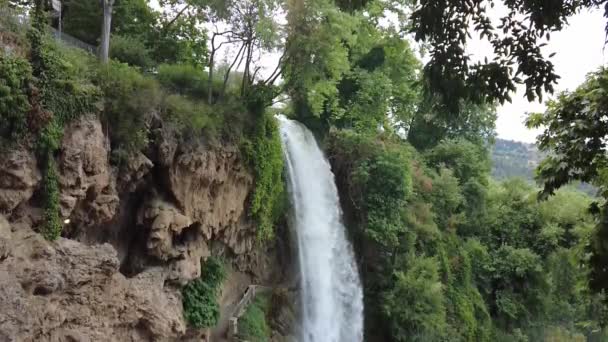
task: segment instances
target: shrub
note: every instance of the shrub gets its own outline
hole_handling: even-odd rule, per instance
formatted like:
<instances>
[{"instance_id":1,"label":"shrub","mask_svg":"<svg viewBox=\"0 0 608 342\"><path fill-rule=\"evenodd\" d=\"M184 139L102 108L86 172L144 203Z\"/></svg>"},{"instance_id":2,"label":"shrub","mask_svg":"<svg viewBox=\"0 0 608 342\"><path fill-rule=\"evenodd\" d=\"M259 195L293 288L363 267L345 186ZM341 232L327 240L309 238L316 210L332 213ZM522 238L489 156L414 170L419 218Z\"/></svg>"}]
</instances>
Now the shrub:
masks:
<instances>
[{"instance_id":1,"label":"shrub","mask_svg":"<svg viewBox=\"0 0 608 342\"><path fill-rule=\"evenodd\" d=\"M133 38L133 37L117 35L112 35L110 50L110 57L118 61L129 64L131 66L139 67L143 69L147 69L153 65L153 62L150 55L150 52L141 40Z\"/></svg>"},{"instance_id":2,"label":"shrub","mask_svg":"<svg viewBox=\"0 0 608 342\"><path fill-rule=\"evenodd\" d=\"M446 321L443 288L440 282L437 262L431 258L427 258L411 256L408 260L409 266L407 272L398 271L394 273L395 280L391 289L384 294L383 308L390 321L391 331L395 341L440 341L446 327Z\"/></svg>"},{"instance_id":3,"label":"shrub","mask_svg":"<svg viewBox=\"0 0 608 342\"><path fill-rule=\"evenodd\" d=\"M258 295L252 303L248 306L246 311L240 318L238 322L239 328L239 337L242 339L253 342L267 342L270 338L271 331L266 319L269 308L270 301L268 295Z\"/></svg>"},{"instance_id":4,"label":"shrub","mask_svg":"<svg viewBox=\"0 0 608 342\"><path fill-rule=\"evenodd\" d=\"M28 97L28 87L32 77L32 71L28 62L22 58L0 55L0 136L12 141L23 135L26 131L27 125L27 114L30 109L30 105Z\"/></svg>"},{"instance_id":5,"label":"shrub","mask_svg":"<svg viewBox=\"0 0 608 342\"><path fill-rule=\"evenodd\" d=\"M194 66L190 64L164 64L159 66L158 70L157 77L162 86L171 91L201 99L207 100L209 88L208 79L208 73L202 70L202 68ZM214 79L212 83L212 90L214 98L217 98L223 85L223 80L220 80L220 76L216 72Z\"/></svg>"},{"instance_id":6,"label":"shrub","mask_svg":"<svg viewBox=\"0 0 608 342\"><path fill-rule=\"evenodd\" d=\"M157 77L162 86L169 90L182 94L194 96L202 99L206 98L207 90L207 74L200 68L198 68L189 64L163 64L158 67L158 72Z\"/></svg>"},{"instance_id":7,"label":"shrub","mask_svg":"<svg viewBox=\"0 0 608 342\"><path fill-rule=\"evenodd\" d=\"M208 137L213 138L217 136L217 132L221 125L222 117L217 115L217 111L210 107L205 103L201 101L195 101L181 95L169 95L164 100L162 113L167 122L173 125L178 131L182 133L182 137L197 136L204 132Z\"/></svg>"},{"instance_id":8,"label":"shrub","mask_svg":"<svg viewBox=\"0 0 608 342\"><path fill-rule=\"evenodd\" d=\"M359 134L349 130L334 132L330 137L330 150L336 161L336 165L343 167L343 171L347 177L346 184L357 207L361 209L360 223L365 236L385 247L394 247L398 245L400 237L407 231L405 221L406 216L404 212L408 199L412 193L413 186L411 165L415 157L409 145L396 140L387 139L382 136L376 137L363 134Z\"/></svg>"},{"instance_id":9,"label":"shrub","mask_svg":"<svg viewBox=\"0 0 608 342\"><path fill-rule=\"evenodd\" d=\"M182 290L182 300L185 320L191 325L196 328L204 328L214 326L217 322L219 318L219 305L217 301L220 287L226 275L224 266L222 262L216 258L210 257L201 269L201 276L184 286Z\"/></svg>"},{"instance_id":10,"label":"shrub","mask_svg":"<svg viewBox=\"0 0 608 342\"><path fill-rule=\"evenodd\" d=\"M411 192L411 174L408 157L399 151L383 151L367 159L361 160L353 171L353 182L362 190L361 201L366 213L365 233L373 240L387 247L393 247L399 245L399 238L406 230L403 219L403 212L398 208L405 208L407 200Z\"/></svg>"},{"instance_id":11,"label":"shrub","mask_svg":"<svg viewBox=\"0 0 608 342\"><path fill-rule=\"evenodd\" d=\"M99 73L100 86L104 94L105 106L103 117L110 129L110 135L113 147L119 151L128 152L140 150L148 144L147 135L146 119L153 111L157 109L160 101L160 91L157 82L153 79L145 77L134 68L122 63L112 61L106 65L102 66Z\"/></svg>"}]
</instances>

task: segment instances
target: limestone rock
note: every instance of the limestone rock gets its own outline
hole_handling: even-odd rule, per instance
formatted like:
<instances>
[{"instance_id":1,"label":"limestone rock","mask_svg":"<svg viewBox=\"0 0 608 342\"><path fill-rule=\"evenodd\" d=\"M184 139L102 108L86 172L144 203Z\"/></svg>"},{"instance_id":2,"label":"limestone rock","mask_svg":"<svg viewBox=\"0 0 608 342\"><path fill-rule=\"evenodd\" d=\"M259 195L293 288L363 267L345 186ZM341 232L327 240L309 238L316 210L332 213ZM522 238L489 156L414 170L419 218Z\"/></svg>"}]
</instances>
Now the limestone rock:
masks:
<instances>
[{"instance_id":1,"label":"limestone rock","mask_svg":"<svg viewBox=\"0 0 608 342\"><path fill-rule=\"evenodd\" d=\"M8 213L15 209L19 205L30 199L39 183L41 179L41 175L37 167L36 160L33 153L23 146L18 146L17 148L2 152L0 156L1 163L0 164L0 212Z\"/></svg>"},{"instance_id":2,"label":"limestone rock","mask_svg":"<svg viewBox=\"0 0 608 342\"><path fill-rule=\"evenodd\" d=\"M184 229L192 224L191 219L179 213L178 210L169 204L158 200L156 200L144 207L138 218L138 224L143 224L147 222L150 230L147 243L147 247L149 254L154 256L162 260L167 260L178 255L174 249L172 241L174 237L179 237Z\"/></svg>"},{"instance_id":3,"label":"limestone rock","mask_svg":"<svg viewBox=\"0 0 608 342\"><path fill-rule=\"evenodd\" d=\"M200 223L201 232L208 241L213 239L222 241L238 254L243 253L251 249L254 237L253 227L247 223L245 218L246 200L253 183L252 177L247 171L237 152L228 149L220 150L214 150L200 148L180 154L168 170L168 179L169 189L183 213L194 221Z\"/></svg>"},{"instance_id":4,"label":"limestone rock","mask_svg":"<svg viewBox=\"0 0 608 342\"><path fill-rule=\"evenodd\" d=\"M0 215L0 262L6 259L10 254L10 244L11 230L8 221L4 217Z\"/></svg>"},{"instance_id":5,"label":"limestone rock","mask_svg":"<svg viewBox=\"0 0 608 342\"><path fill-rule=\"evenodd\" d=\"M186 329L182 316L181 298L178 289L165 285L165 271L159 268L151 268L133 278L126 278L118 272L119 264L114 250L109 244L89 246L71 240L61 239L53 243L47 242L39 235L28 229L20 229L10 234L10 254L0 262L0 341L165 341L176 340L185 333Z\"/></svg>"},{"instance_id":6,"label":"limestone rock","mask_svg":"<svg viewBox=\"0 0 608 342\"><path fill-rule=\"evenodd\" d=\"M86 209L86 221L105 222L114 216L119 201L116 191L108 158L109 143L103 132L100 121L95 116L84 116L72 122L66 129L63 137L59 165L59 180L61 189L60 200L62 217L70 217L78 204L86 198L86 205L81 205L82 209Z\"/></svg>"},{"instance_id":7,"label":"limestone rock","mask_svg":"<svg viewBox=\"0 0 608 342\"><path fill-rule=\"evenodd\" d=\"M138 215L138 224L147 226L149 230L146 246L148 255L163 261L170 261L169 266L170 273L167 277L171 280L176 280L182 284L200 276L201 265L200 260L210 255L208 247L201 234L198 224L193 224L190 218L180 213L178 209L166 202L157 199L144 206Z\"/></svg>"},{"instance_id":8,"label":"limestone rock","mask_svg":"<svg viewBox=\"0 0 608 342\"><path fill-rule=\"evenodd\" d=\"M151 160L140 152L137 152L129 157L120 174L119 181L121 189L127 192L132 192L136 190L136 188L143 184L144 177L148 174L154 165Z\"/></svg>"}]
</instances>

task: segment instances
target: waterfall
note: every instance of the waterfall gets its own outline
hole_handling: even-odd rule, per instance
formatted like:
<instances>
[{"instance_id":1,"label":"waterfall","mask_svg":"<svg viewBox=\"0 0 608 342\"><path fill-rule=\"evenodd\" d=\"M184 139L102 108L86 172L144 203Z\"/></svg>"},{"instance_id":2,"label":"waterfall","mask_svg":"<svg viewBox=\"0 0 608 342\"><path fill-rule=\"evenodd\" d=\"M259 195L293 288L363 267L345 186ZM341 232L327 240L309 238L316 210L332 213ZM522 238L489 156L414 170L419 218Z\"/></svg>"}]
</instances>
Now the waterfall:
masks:
<instances>
[{"instance_id":1,"label":"waterfall","mask_svg":"<svg viewBox=\"0 0 608 342\"><path fill-rule=\"evenodd\" d=\"M302 313L301 342L360 342L363 338L363 298L361 284L352 248L346 237L345 229L341 219L341 211L337 189L329 164L316 142L312 133L303 125L279 115L281 138L290 182L289 188L294 211L294 221L297 238L299 263L301 275Z\"/></svg>"}]
</instances>

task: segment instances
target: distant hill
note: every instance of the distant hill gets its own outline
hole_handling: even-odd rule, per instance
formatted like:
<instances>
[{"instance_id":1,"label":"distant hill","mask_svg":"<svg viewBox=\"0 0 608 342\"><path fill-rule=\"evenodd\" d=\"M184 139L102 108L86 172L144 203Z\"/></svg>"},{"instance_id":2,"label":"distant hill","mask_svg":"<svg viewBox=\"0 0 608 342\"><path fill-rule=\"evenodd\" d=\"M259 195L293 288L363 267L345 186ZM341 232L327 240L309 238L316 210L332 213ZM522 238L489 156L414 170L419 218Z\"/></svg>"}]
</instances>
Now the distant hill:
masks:
<instances>
[{"instance_id":1,"label":"distant hill","mask_svg":"<svg viewBox=\"0 0 608 342\"><path fill-rule=\"evenodd\" d=\"M491 156L493 164L492 171L492 177L497 180L503 180L509 178L517 177L522 178L534 183L534 171L543 158L543 154L538 150L535 144L524 143L510 140L496 139L495 147L493 147ZM595 196L597 190L591 185L584 182L574 186L579 190L585 192L591 196Z\"/></svg>"},{"instance_id":2,"label":"distant hill","mask_svg":"<svg viewBox=\"0 0 608 342\"><path fill-rule=\"evenodd\" d=\"M542 160L542 156L534 144L528 144L516 141L500 139L496 139L496 143L492 151L492 177L499 180L514 177L518 177L526 179L530 181L534 181L534 170Z\"/></svg>"},{"instance_id":3,"label":"distant hill","mask_svg":"<svg viewBox=\"0 0 608 342\"><path fill-rule=\"evenodd\" d=\"M499 181L507 178L518 177L533 181L534 170L542 159L542 155L534 144L519 142L509 140L497 139L494 147L492 151L492 162L493 160L492 176Z\"/></svg>"}]
</instances>

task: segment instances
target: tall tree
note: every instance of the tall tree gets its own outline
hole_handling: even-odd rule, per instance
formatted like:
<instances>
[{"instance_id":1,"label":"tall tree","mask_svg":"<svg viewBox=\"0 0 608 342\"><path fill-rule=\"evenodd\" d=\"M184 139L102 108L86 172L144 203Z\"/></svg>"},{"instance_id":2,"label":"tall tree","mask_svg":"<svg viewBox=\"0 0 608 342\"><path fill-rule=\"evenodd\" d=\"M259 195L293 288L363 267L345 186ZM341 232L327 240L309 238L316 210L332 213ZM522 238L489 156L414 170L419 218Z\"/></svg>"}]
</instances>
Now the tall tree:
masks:
<instances>
[{"instance_id":1,"label":"tall tree","mask_svg":"<svg viewBox=\"0 0 608 342\"><path fill-rule=\"evenodd\" d=\"M526 120L530 127L545 129L538 139L539 148L549 154L537 168L537 180L544 186L540 196L545 199L559 188L573 181L590 182L598 187L598 195L604 199L593 204L591 208L597 215L598 223L593 241L589 247L591 253L590 264L591 262L590 287L597 292L608 292L608 149L608 69L601 68L596 72L590 74L585 82L574 91L561 93L556 100L548 102L546 112L533 114Z\"/></svg>"}]
</instances>

